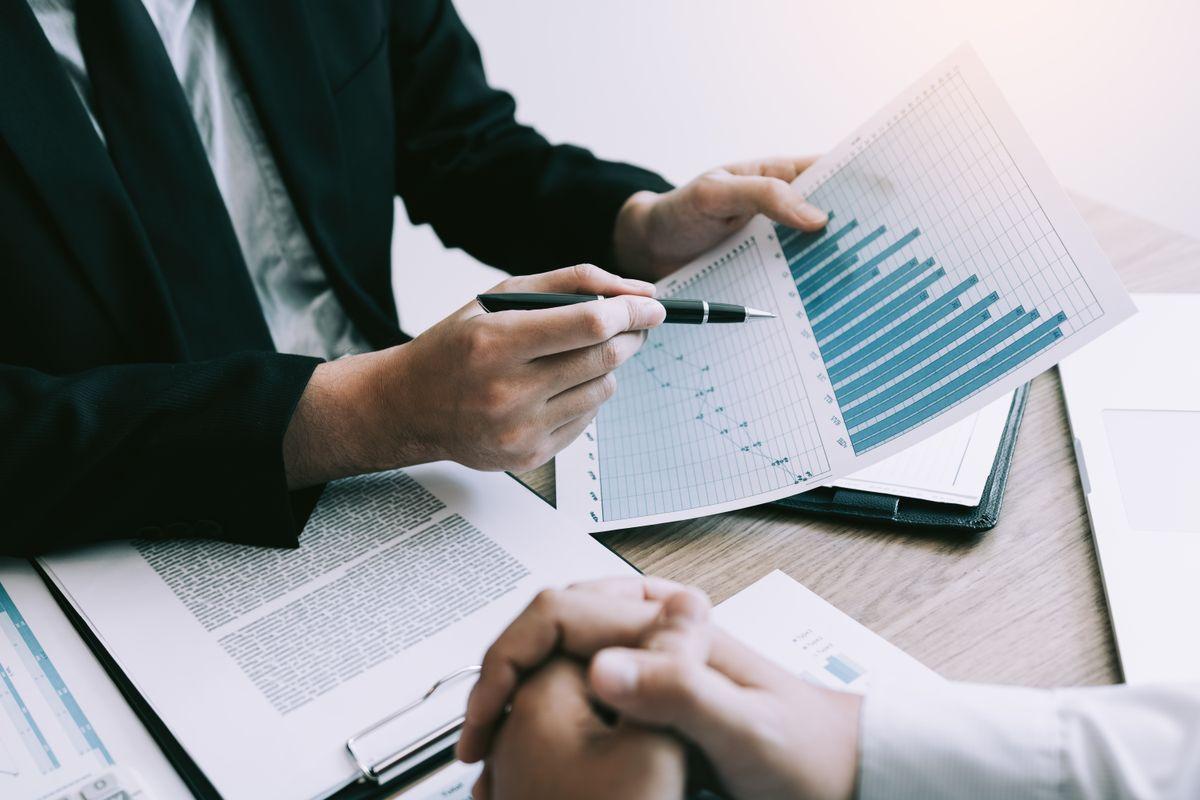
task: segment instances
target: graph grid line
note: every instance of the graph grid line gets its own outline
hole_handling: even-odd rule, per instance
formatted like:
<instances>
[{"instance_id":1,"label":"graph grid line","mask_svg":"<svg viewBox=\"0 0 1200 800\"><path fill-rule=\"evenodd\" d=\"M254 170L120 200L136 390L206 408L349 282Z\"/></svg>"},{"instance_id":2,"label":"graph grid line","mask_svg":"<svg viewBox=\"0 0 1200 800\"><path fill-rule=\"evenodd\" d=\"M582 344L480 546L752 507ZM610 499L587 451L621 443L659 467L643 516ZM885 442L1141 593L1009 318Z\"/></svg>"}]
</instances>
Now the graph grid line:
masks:
<instances>
[{"instance_id":1,"label":"graph grid line","mask_svg":"<svg viewBox=\"0 0 1200 800\"><path fill-rule=\"evenodd\" d=\"M743 496L808 482L828 472L829 464L803 385L795 385L796 355L781 325L753 323L723 326L664 326L652 332L642 350L617 372L619 388L615 397L601 408L596 423L602 511L606 521L720 504ZM737 301L769 310L777 310L761 246L776 246L751 237L674 289L671 295L718 299L737 295ZM750 359L757 367L747 379L742 366Z\"/></svg>"},{"instance_id":2,"label":"graph grid line","mask_svg":"<svg viewBox=\"0 0 1200 800\"><path fill-rule=\"evenodd\" d=\"M828 227L810 235L777 226L777 234L811 324L852 447L858 455L884 444L956 406L1102 315L1102 308L961 74L955 69L810 193L810 201L832 212Z\"/></svg>"}]
</instances>

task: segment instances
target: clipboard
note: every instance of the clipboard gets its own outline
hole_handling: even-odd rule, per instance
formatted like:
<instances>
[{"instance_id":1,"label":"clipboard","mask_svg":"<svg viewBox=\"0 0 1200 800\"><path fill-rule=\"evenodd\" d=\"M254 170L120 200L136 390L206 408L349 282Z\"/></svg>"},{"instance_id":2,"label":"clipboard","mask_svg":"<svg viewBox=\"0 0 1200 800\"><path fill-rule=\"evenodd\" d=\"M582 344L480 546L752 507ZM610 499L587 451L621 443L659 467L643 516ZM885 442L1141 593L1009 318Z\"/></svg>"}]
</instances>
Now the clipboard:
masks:
<instances>
[{"instance_id":1,"label":"clipboard","mask_svg":"<svg viewBox=\"0 0 1200 800\"><path fill-rule=\"evenodd\" d=\"M427 687L411 687L415 691L407 701L369 726L343 740L348 775L357 769L357 776L351 776L347 785L327 796L332 800L372 800L391 796L453 761L453 749L460 735L463 718L461 713L410 739L391 752L379 753L370 747L371 739L448 688L477 674L480 666L467 664L446 674ZM124 699L140 720L193 795L201 800L219 800L223 797L165 722L133 683L81 613L36 559L32 564L77 633L95 656ZM637 573L641 572L601 539L591 538ZM545 499L519 480L518 484L545 503Z\"/></svg>"},{"instance_id":2,"label":"clipboard","mask_svg":"<svg viewBox=\"0 0 1200 800\"><path fill-rule=\"evenodd\" d=\"M356 780L329 796L327 800L372 800L389 796L433 772L453 760L453 747L457 743L465 717L460 714L434 729L420 735L393 751L368 759L363 743L449 686L478 674L482 668L478 665L467 665L443 676L414 699L346 739L345 746L349 760L358 770L359 774ZM33 565L76 631L95 655L126 701L134 711L189 789L200 800L222 800L222 797L165 724L128 678L82 617L35 560Z\"/></svg>"},{"instance_id":3,"label":"clipboard","mask_svg":"<svg viewBox=\"0 0 1200 800\"><path fill-rule=\"evenodd\" d=\"M978 506L963 506L860 490L834 487L820 487L777 501L776 505L821 516L876 522L910 528L921 528L947 534L979 534L997 525L1019 430L1027 402L1031 384L1026 384L1015 390L995 459Z\"/></svg>"}]
</instances>

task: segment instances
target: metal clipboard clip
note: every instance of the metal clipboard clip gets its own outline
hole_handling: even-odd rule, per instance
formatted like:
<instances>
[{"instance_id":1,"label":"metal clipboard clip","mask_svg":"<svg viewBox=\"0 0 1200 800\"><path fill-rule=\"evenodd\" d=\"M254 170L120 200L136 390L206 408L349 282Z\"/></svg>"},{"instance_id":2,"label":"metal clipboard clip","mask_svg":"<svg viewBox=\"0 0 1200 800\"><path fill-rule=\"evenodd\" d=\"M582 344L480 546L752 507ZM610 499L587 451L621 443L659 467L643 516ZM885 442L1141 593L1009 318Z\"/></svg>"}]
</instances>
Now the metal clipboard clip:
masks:
<instances>
[{"instance_id":1,"label":"metal clipboard clip","mask_svg":"<svg viewBox=\"0 0 1200 800\"><path fill-rule=\"evenodd\" d=\"M394 771L399 774L408 770L400 768L414 766L455 743L466 717L460 714L444 724L411 741L393 753L371 761L360 750L360 741L371 736L422 704L440 690L465 678L479 674L482 666L474 665L459 669L440 678L419 698L347 739L345 745L350 756L363 778L376 784L383 783L383 776Z\"/></svg>"}]
</instances>

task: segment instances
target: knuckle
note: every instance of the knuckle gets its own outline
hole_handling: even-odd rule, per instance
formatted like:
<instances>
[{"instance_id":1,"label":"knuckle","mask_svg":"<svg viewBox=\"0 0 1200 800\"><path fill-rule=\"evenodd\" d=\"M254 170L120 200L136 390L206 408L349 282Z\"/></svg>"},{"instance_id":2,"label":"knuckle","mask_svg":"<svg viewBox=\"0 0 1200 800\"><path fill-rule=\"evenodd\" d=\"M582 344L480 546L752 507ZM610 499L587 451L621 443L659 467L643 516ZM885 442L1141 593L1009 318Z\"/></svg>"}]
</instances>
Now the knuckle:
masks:
<instances>
[{"instance_id":1,"label":"knuckle","mask_svg":"<svg viewBox=\"0 0 1200 800\"><path fill-rule=\"evenodd\" d=\"M546 588L539 591L534 597L530 604L530 609L542 615L549 616L554 616L561 602L561 598L562 590L554 588Z\"/></svg>"},{"instance_id":2,"label":"knuckle","mask_svg":"<svg viewBox=\"0 0 1200 800\"><path fill-rule=\"evenodd\" d=\"M586 309L583 320L584 329L587 335L594 339L606 339L609 333L608 324L600 302L586 304Z\"/></svg>"},{"instance_id":3,"label":"knuckle","mask_svg":"<svg viewBox=\"0 0 1200 800\"><path fill-rule=\"evenodd\" d=\"M597 394L600 402L604 402L612 398L616 394L618 382L614 373L610 372L598 378L597 385Z\"/></svg>"},{"instance_id":4,"label":"knuckle","mask_svg":"<svg viewBox=\"0 0 1200 800\"><path fill-rule=\"evenodd\" d=\"M511 409L513 392L505 380L487 380L480 388L478 394L479 405L484 418L493 422L498 422L508 418ZM511 435L512 431L501 431L498 437L502 440Z\"/></svg>"},{"instance_id":5,"label":"knuckle","mask_svg":"<svg viewBox=\"0 0 1200 800\"><path fill-rule=\"evenodd\" d=\"M499 644L495 642L485 653L483 658L480 663L481 669L480 676L490 676L501 670L504 665L506 660Z\"/></svg>"},{"instance_id":6,"label":"knuckle","mask_svg":"<svg viewBox=\"0 0 1200 800\"><path fill-rule=\"evenodd\" d=\"M641 316L639 309L642 308L641 301L630 298L624 298L624 306L627 316L624 328L626 331L640 328L639 320Z\"/></svg>"},{"instance_id":7,"label":"knuckle","mask_svg":"<svg viewBox=\"0 0 1200 800\"><path fill-rule=\"evenodd\" d=\"M496 443L500 450L514 459L519 457L524 451L524 443L525 435L520 426L512 425L500 427L495 436Z\"/></svg>"},{"instance_id":8,"label":"knuckle","mask_svg":"<svg viewBox=\"0 0 1200 800\"><path fill-rule=\"evenodd\" d=\"M583 263L572 266L575 279L582 287L592 283L602 275L602 270L591 264Z\"/></svg>"},{"instance_id":9,"label":"knuckle","mask_svg":"<svg viewBox=\"0 0 1200 800\"><path fill-rule=\"evenodd\" d=\"M618 367L623 362L623 355L619 346L616 338L614 337L603 342L597 346L597 350L599 366L604 372L610 372Z\"/></svg>"},{"instance_id":10,"label":"knuckle","mask_svg":"<svg viewBox=\"0 0 1200 800\"><path fill-rule=\"evenodd\" d=\"M489 325L481 322L467 327L464 344L467 358L475 362L487 361L495 350L495 336Z\"/></svg>"},{"instance_id":11,"label":"knuckle","mask_svg":"<svg viewBox=\"0 0 1200 800\"><path fill-rule=\"evenodd\" d=\"M765 197L768 202L777 207L784 207L790 205L793 201L792 193L788 184L778 179L770 179L766 190Z\"/></svg>"},{"instance_id":12,"label":"knuckle","mask_svg":"<svg viewBox=\"0 0 1200 800\"><path fill-rule=\"evenodd\" d=\"M717 169L703 174L696 179L693 188L693 195L696 203L702 208L710 208L718 204L726 184L722 178L723 173Z\"/></svg>"}]
</instances>

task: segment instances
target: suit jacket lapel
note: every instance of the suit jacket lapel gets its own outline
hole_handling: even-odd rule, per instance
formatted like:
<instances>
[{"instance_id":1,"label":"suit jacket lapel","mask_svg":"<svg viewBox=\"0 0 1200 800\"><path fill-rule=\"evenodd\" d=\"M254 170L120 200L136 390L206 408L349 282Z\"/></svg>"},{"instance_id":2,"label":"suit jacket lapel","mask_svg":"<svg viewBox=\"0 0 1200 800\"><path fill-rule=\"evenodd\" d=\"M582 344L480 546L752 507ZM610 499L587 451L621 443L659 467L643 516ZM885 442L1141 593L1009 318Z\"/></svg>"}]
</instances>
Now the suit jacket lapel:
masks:
<instances>
[{"instance_id":1,"label":"suit jacket lapel","mask_svg":"<svg viewBox=\"0 0 1200 800\"><path fill-rule=\"evenodd\" d=\"M330 283L348 313L368 339L381 346L408 340L349 275L335 243L350 233L349 198L342 143L332 91L323 68L305 4L295 0L212 0L216 14L260 119L272 153L310 241Z\"/></svg>"},{"instance_id":2,"label":"suit jacket lapel","mask_svg":"<svg viewBox=\"0 0 1200 800\"><path fill-rule=\"evenodd\" d=\"M333 243L343 226L348 207L343 155L330 86L323 71L304 5L294 0L213 0L217 15L253 101L282 176L315 251L333 280L341 277L328 268L339 266Z\"/></svg>"},{"instance_id":3,"label":"suit jacket lapel","mask_svg":"<svg viewBox=\"0 0 1200 800\"><path fill-rule=\"evenodd\" d=\"M63 237L132 352L155 358L178 358L186 353L183 335L170 307L167 290L143 230L110 159L76 93L26 0L0 0L0 105L0 134L25 170L60 229Z\"/></svg>"}]
</instances>

